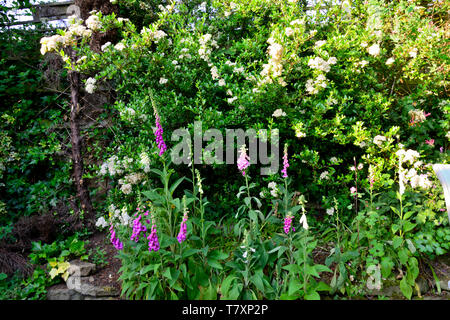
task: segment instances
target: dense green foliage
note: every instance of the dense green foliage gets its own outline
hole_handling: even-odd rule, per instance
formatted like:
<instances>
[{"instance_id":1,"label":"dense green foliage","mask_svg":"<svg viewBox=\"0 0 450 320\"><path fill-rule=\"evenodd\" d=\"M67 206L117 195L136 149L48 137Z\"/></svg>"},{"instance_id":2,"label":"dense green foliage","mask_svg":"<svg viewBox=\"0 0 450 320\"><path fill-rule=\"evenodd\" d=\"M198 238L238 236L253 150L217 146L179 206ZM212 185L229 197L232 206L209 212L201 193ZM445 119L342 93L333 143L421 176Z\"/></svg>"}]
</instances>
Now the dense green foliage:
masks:
<instances>
[{"instance_id":1,"label":"dense green foliage","mask_svg":"<svg viewBox=\"0 0 450 320\"><path fill-rule=\"evenodd\" d=\"M108 136L92 131L89 150L104 163L89 166L87 176L105 179L109 187L106 201L96 204L99 213L97 226L108 228L122 262L121 275L123 296L133 299L319 299L322 292L352 297L382 287L383 282L400 280L402 295L410 299L416 288L420 260L449 252L450 232L442 189L430 164L448 162L448 142L450 138L450 101L448 97L448 3L436 1L346 1L320 9L326 0L307 10L303 1L194 1L163 6L156 2L119 1L122 17L94 13L84 22L72 18L70 28L42 40L41 54L60 54L67 69L82 73L85 94L108 90L115 99L100 118L110 123ZM37 119L30 106L59 101L57 96L32 96L26 103L5 88L9 103L3 117L22 130L4 130L2 155L18 150L8 167L6 208L15 214L26 204L25 214L38 211L32 199L63 198L70 168L67 162L57 162L53 156L60 146L57 135L47 134L62 114L52 109L42 114L53 123ZM175 129L186 128L194 136L194 121L201 121L203 129L216 128L225 134L227 128L259 129L279 130L280 147L288 164L287 177L275 172L267 177L259 175L260 164L251 164L243 174L235 165L176 165L170 162L170 149L178 143L170 140ZM92 32L104 32L116 29L121 39L116 44L104 43L100 52L93 52L88 44ZM50 171L44 182L28 182L32 165L47 162L62 169ZM22 151L29 146L20 139L33 133L45 136L37 153ZM29 76L10 69L8 90L15 84L20 95L31 87L16 80ZM159 124L164 129L163 138L169 148L164 154L155 140ZM326 248L326 260L320 263L312 258L320 247ZM16 187L28 188L27 198L11 197ZM64 49L70 46L78 52L76 60L70 59ZM177 240L180 235L186 222L186 239ZM19 168L27 168L29 175L17 175ZM331 279L329 284L320 279L327 274ZM33 194L37 183L40 194ZM154 249L156 234L159 245Z\"/></svg>"}]
</instances>

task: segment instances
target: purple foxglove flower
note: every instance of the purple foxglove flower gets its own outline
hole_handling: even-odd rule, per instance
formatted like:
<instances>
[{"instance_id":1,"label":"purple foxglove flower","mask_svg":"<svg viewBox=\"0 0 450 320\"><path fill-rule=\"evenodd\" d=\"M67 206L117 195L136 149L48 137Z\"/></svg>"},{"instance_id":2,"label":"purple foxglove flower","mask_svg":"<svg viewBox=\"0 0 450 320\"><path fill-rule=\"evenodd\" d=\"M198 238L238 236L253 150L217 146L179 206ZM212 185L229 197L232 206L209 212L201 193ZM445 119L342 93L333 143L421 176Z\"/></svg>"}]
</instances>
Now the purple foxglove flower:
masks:
<instances>
[{"instance_id":1,"label":"purple foxglove flower","mask_svg":"<svg viewBox=\"0 0 450 320\"><path fill-rule=\"evenodd\" d=\"M133 227L132 234L130 238L130 240L137 242L138 242L140 234L143 233L145 234L146 230L147 232L147 227L142 224L141 220L142 216L140 214L133 222Z\"/></svg>"},{"instance_id":2,"label":"purple foxglove flower","mask_svg":"<svg viewBox=\"0 0 450 320\"><path fill-rule=\"evenodd\" d=\"M153 249L156 253L160 248L160 247L158 239L156 227L155 223L153 223L150 235L146 238L149 240L148 244L150 253Z\"/></svg>"},{"instance_id":3,"label":"purple foxglove flower","mask_svg":"<svg viewBox=\"0 0 450 320\"><path fill-rule=\"evenodd\" d=\"M283 169L280 171L283 173L282 177L285 178L287 178L288 177L287 172L287 168L289 167L287 151L287 146L286 144L284 149L283 164Z\"/></svg>"},{"instance_id":4,"label":"purple foxglove flower","mask_svg":"<svg viewBox=\"0 0 450 320\"><path fill-rule=\"evenodd\" d=\"M245 176L245 171L250 165L249 159L250 161L250 159L246 152L245 144L244 146L243 144L240 150L240 156L237 162L238 169L240 170L243 176Z\"/></svg>"},{"instance_id":5,"label":"purple foxglove flower","mask_svg":"<svg viewBox=\"0 0 450 320\"><path fill-rule=\"evenodd\" d=\"M181 222L180 228L179 235L178 233L177 239L180 244L185 240L186 240L187 227L186 222L188 218L187 213L186 211L183 217L182 224Z\"/></svg>"},{"instance_id":6,"label":"purple foxglove flower","mask_svg":"<svg viewBox=\"0 0 450 320\"><path fill-rule=\"evenodd\" d=\"M283 228L285 233L288 234L290 231L292 224L292 222L293 216L289 215L287 215L284 220L284 228ZM292 230L295 231L295 229Z\"/></svg>"},{"instance_id":7,"label":"purple foxglove flower","mask_svg":"<svg viewBox=\"0 0 450 320\"><path fill-rule=\"evenodd\" d=\"M154 134L155 134L156 140L157 145L160 150L159 155L162 156L167 149L167 147L163 139L162 133L163 135L163 129L160 123L160 119L158 114L155 114L156 122L156 130Z\"/></svg>"},{"instance_id":8,"label":"purple foxglove flower","mask_svg":"<svg viewBox=\"0 0 450 320\"><path fill-rule=\"evenodd\" d=\"M113 226L111 223L110 230L109 228L111 235L110 240L111 242L117 250L122 250L123 248L123 244L116 236L116 234L113 228Z\"/></svg>"}]
</instances>

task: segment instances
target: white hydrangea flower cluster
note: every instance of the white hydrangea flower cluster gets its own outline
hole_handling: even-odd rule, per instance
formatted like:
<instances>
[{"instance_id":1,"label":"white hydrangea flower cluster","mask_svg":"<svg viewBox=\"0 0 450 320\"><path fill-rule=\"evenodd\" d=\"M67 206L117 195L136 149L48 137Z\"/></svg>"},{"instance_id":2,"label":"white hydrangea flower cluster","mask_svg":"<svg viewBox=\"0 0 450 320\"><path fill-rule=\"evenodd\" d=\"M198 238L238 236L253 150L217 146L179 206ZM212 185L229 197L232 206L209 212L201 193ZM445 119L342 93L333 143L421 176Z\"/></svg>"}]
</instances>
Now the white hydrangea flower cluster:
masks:
<instances>
[{"instance_id":1,"label":"white hydrangea flower cluster","mask_svg":"<svg viewBox=\"0 0 450 320\"><path fill-rule=\"evenodd\" d=\"M125 49L126 46L125 45L123 42L118 42L120 43L117 43L114 47L116 50L121 51L124 49Z\"/></svg>"},{"instance_id":2,"label":"white hydrangea flower cluster","mask_svg":"<svg viewBox=\"0 0 450 320\"><path fill-rule=\"evenodd\" d=\"M219 47L216 40L212 39L212 35L208 33L200 37L199 41L200 47L198 51L199 54L201 59L208 63L208 65L211 69L210 68L211 75L213 80L218 80L218 85L221 86L225 86L226 84L225 80L221 77L216 66L215 67L211 61L210 56L210 55L212 51L212 48L217 48Z\"/></svg>"},{"instance_id":3,"label":"white hydrangea flower cluster","mask_svg":"<svg viewBox=\"0 0 450 320\"><path fill-rule=\"evenodd\" d=\"M104 52L111 44L111 42L107 42L101 46L101 51Z\"/></svg>"},{"instance_id":4,"label":"white hydrangea flower cluster","mask_svg":"<svg viewBox=\"0 0 450 320\"><path fill-rule=\"evenodd\" d=\"M231 2L229 6L230 10L226 10L224 13L225 17L229 17L233 12L235 12L238 7L238 5L233 2Z\"/></svg>"},{"instance_id":5,"label":"white hydrangea flower cluster","mask_svg":"<svg viewBox=\"0 0 450 320\"><path fill-rule=\"evenodd\" d=\"M95 14L91 14L93 15L89 16L85 23L86 23L86 26L93 31L97 31L101 29L102 27L102 23L100 20L99 16Z\"/></svg>"},{"instance_id":6,"label":"white hydrangea flower cluster","mask_svg":"<svg viewBox=\"0 0 450 320\"><path fill-rule=\"evenodd\" d=\"M375 144L379 147L381 147L383 142L387 140L388 139L384 136L382 135L378 135L374 137L373 142Z\"/></svg>"},{"instance_id":7,"label":"white hydrangea flower cluster","mask_svg":"<svg viewBox=\"0 0 450 320\"><path fill-rule=\"evenodd\" d=\"M101 27L101 22L98 16L90 16L86 21L86 26L82 25L83 20L79 19L75 16L68 17L69 27L62 35L55 35L48 37L44 37L40 40L41 46L40 50L42 55L48 52L59 50L60 48L75 44L78 37L86 38L91 37L93 31L97 31L99 26ZM97 22L94 23L95 18Z\"/></svg>"},{"instance_id":8,"label":"white hydrangea flower cluster","mask_svg":"<svg viewBox=\"0 0 450 320\"><path fill-rule=\"evenodd\" d=\"M201 59L207 62L210 67L211 67L210 55L212 50L212 48L218 48L218 45L216 40L212 39L212 35L208 33L203 35L202 35L199 40L200 47L198 51L199 54Z\"/></svg>"},{"instance_id":9,"label":"white hydrangea flower cluster","mask_svg":"<svg viewBox=\"0 0 450 320\"><path fill-rule=\"evenodd\" d=\"M286 114L282 109L277 109L273 112L272 116L274 117L278 117L276 118L283 116L283 117L287 115Z\"/></svg>"},{"instance_id":10,"label":"white hydrangea flower cluster","mask_svg":"<svg viewBox=\"0 0 450 320\"><path fill-rule=\"evenodd\" d=\"M294 132L295 131L296 138L302 138L306 137L306 132L305 134L303 124L302 122L298 122L293 125Z\"/></svg>"},{"instance_id":11,"label":"white hydrangea flower cluster","mask_svg":"<svg viewBox=\"0 0 450 320\"><path fill-rule=\"evenodd\" d=\"M141 173L131 173L133 174L126 175L123 179L119 179L119 185L121 185L120 190L125 194L130 194L132 191L132 186L138 184L144 177L145 176Z\"/></svg>"},{"instance_id":12,"label":"white hydrangea flower cluster","mask_svg":"<svg viewBox=\"0 0 450 320\"><path fill-rule=\"evenodd\" d=\"M381 50L379 44L376 43L374 44L367 49L368 53L373 56L375 57L379 55Z\"/></svg>"},{"instance_id":13,"label":"white hydrangea flower cluster","mask_svg":"<svg viewBox=\"0 0 450 320\"><path fill-rule=\"evenodd\" d=\"M421 156L417 151L410 149L406 150L400 149L395 153L399 158L399 174L400 194L403 194L405 189L405 184L409 182L412 188L414 189L417 187L419 187L426 190L432 187L432 183L429 179L428 174L418 174L417 169L421 169L423 166L423 161L415 161ZM402 165L408 163L414 167L406 170Z\"/></svg>"},{"instance_id":14,"label":"white hydrangea flower cluster","mask_svg":"<svg viewBox=\"0 0 450 320\"><path fill-rule=\"evenodd\" d=\"M310 94L316 94L322 89L326 88L328 85L328 81L324 74L324 73L328 73L331 69L331 65L338 63L336 57L330 57L327 61L317 55L315 58L311 58L308 62L308 66L312 69L318 70L322 72L314 79L308 79L306 83L306 91Z\"/></svg>"},{"instance_id":15,"label":"white hydrangea flower cluster","mask_svg":"<svg viewBox=\"0 0 450 320\"><path fill-rule=\"evenodd\" d=\"M260 74L263 78L259 81L258 85L269 84L273 83L273 79L277 79L278 83L283 86L287 85L283 77L281 77L283 70L282 60L284 47L280 44L275 42L275 38L271 37L267 41L270 45L268 48L268 54L270 58L269 59L268 63L263 65L263 69Z\"/></svg>"},{"instance_id":16,"label":"white hydrangea flower cluster","mask_svg":"<svg viewBox=\"0 0 450 320\"><path fill-rule=\"evenodd\" d=\"M180 61L182 59L190 59L192 58L191 54L187 53L189 52L189 49L187 48L182 48L181 50L181 54L179 56Z\"/></svg>"},{"instance_id":17,"label":"white hydrangea flower cluster","mask_svg":"<svg viewBox=\"0 0 450 320\"><path fill-rule=\"evenodd\" d=\"M270 189L270 194L275 198L277 198L279 194L279 190L277 186L277 183L273 181L268 184L269 191Z\"/></svg>"},{"instance_id":18,"label":"white hydrangea flower cluster","mask_svg":"<svg viewBox=\"0 0 450 320\"><path fill-rule=\"evenodd\" d=\"M102 216L96 221L95 226L98 228L105 228L109 225L108 224L104 217Z\"/></svg>"},{"instance_id":19,"label":"white hydrangea flower cluster","mask_svg":"<svg viewBox=\"0 0 450 320\"><path fill-rule=\"evenodd\" d=\"M321 179L319 180L329 180L329 172L327 171L325 171L321 173L319 178Z\"/></svg>"},{"instance_id":20,"label":"white hydrangea flower cluster","mask_svg":"<svg viewBox=\"0 0 450 320\"><path fill-rule=\"evenodd\" d=\"M143 27L140 33L141 34L143 39L147 42L153 41L156 43L157 43L162 39L166 37L167 35L164 31L160 30L153 31L146 27Z\"/></svg>"},{"instance_id":21,"label":"white hydrangea flower cluster","mask_svg":"<svg viewBox=\"0 0 450 320\"><path fill-rule=\"evenodd\" d=\"M318 56L313 59L311 59L308 61L308 65L310 68L319 70L324 72L327 73L330 71L332 65L336 64L337 60L335 57L330 57L327 61Z\"/></svg>"},{"instance_id":22,"label":"white hydrangea flower cluster","mask_svg":"<svg viewBox=\"0 0 450 320\"><path fill-rule=\"evenodd\" d=\"M124 172L122 164L122 160L121 162L116 155L114 155L108 159L101 165L100 169L99 174L103 176L107 174L113 176L122 174Z\"/></svg>"},{"instance_id":23,"label":"white hydrangea flower cluster","mask_svg":"<svg viewBox=\"0 0 450 320\"><path fill-rule=\"evenodd\" d=\"M132 219L128 214L127 208L125 206L120 209L115 207L112 203L109 208L109 214L110 220L113 224L117 224L118 223L124 226L131 226L132 220Z\"/></svg>"},{"instance_id":24,"label":"white hydrangea flower cluster","mask_svg":"<svg viewBox=\"0 0 450 320\"><path fill-rule=\"evenodd\" d=\"M311 79L308 79L306 83L306 91L310 94L317 94L320 90L322 88L326 88L328 84L328 80L326 78L323 74L320 74L315 80Z\"/></svg>"},{"instance_id":25,"label":"white hydrangea flower cluster","mask_svg":"<svg viewBox=\"0 0 450 320\"><path fill-rule=\"evenodd\" d=\"M426 119L426 115L424 111L423 110L413 109L414 110L410 110L408 113L411 118L411 123L421 123L425 121Z\"/></svg>"},{"instance_id":26,"label":"white hydrangea flower cluster","mask_svg":"<svg viewBox=\"0 0 450 320\"><path fill-rule=\"evenodd\" d=\"M370 63L366 60L360 60L362 61L358 61L354 63L354 68L355 72L359 73L363 72L362 71L365 67L365 66L369 64Z\"/></svg>"},{"instance_id":27,"label":"white hydrangea flower cluster","mask_svg":"<svg viewBox=\"0 0 450 320\"><path fill-rule=\"evenodd\" d=\"M91 77L87 79L86 82L85 90L90 94L92 94L97 88L96 83L96 79Z\"/></svg>"}]
</instances>

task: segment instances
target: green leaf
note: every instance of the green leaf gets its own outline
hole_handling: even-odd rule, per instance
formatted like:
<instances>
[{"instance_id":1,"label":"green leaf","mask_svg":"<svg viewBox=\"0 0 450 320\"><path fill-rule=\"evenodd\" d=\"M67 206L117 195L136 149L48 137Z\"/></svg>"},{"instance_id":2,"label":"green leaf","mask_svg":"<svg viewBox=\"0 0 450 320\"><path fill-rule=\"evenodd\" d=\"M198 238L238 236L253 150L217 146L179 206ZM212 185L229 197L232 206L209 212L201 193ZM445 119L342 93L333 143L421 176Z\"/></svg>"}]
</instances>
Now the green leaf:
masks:
<instances>
[{"instance_id":1,"label":"green leaf","mask_svg":"<svg viewBox=\"0 0 450 320\"><path fill-rule=\"evenodd\" d=\"M403 244L403 240L402 238L398 236L394 236L392 243L394 249L396 249L401 246L402 242Z\"/></svg>"},{"instance_id":2,"label":"green leaf","mask_svg":"<svg viewBox=\"0 0 450 320\"><path fill-rule=\"evenodd\" d=\"M306 273L317 278L319 278L320 277L317 271L314 266L306 265Z\"/></svg>"},{"instance_id":3,"label":"green leaf","mask_svg":"<svg viewBox=\"0 0 450 320\"><path fill-rule=\"evenodd\" d=\"M403 229L405 233L412 230L416 225L417 224L412 223L409 221L404 221L403 228Z\"/></svg>"},{"instance_id":4,"label":"green leaf","mask_svg":"<svg viewBox=\"0 0 450 320\"><path fill-rule=\"evenodd\" d=\"M238 283L240 284L235 285L230 291L228 298L231 300L235 300L238 299L243 287L243 285L242 283Z\"/></svg>"},{"instance_id":5,"label":"green leaf","mask_svg":"<svg viewBox=\"0 0 450 320\"><path fill-rule=\"evenodd\" d=\"M170 269L171 268L167 268L162 274L163 276L170 280L172 280L172 275Z\"/></svg>"},{"instance_id":6,"label":"green leaf","mask_svg":"<svg viewBox=\"0 0 450 320\"><path fill-rule=\"evenodd\" d=\"M408 212L404 213L403 220L407 220L411 217L414 212L413 210L409 210L411 211L406 211Z\"/></svg>"},{"instance_id":7,"label":"green leaf","mask_svg":"<svg viewBox=\"0 0 450 320\"><path fill-rule=\"evenodd\" d=\"M223 296L227 296L232 283L236 278L234 275L228 275L223 281L221 285L221 289L220 290Z\"/></svg>"},{"instance_id":8,"label":"green leaf","mask_svg":"<svg viewBox=\"0 0 450 320\"><path fill-rule=\"evenodd\" d=\"M384 278L388 278L391 273L394 266L394 263L390 257L383 257L381 260L381 267L382 277Z\"/></svg>"},{"instance_id":9,"label":"green leaf","mask_svg":"<svg viewBox=\"0 0 450 320\"><path fill-rule=\"evenodd\" d=\"M406 239L406 241L408 248L413 255L416 251L416 249L413 243L410 239Z\"/></svg>"},{"instance_id":10,"label":"green leaf","mask_svg":"<svg viewBox=\"0 0 450 320\"><path fill-rule=\"evenodd\" d=\"M207 261L208 264L212 267L216 269L222 270L223 268L221 264L216 260L211 258L208 258Z\"/></svg>"},{"instance_id":11,"label":"green leaf","mask_svg":"<svg viewBox=\"0 0 450 320\"><path fill-rule=\"evenodd\" d=\"M323 282L319 282L315 288L315 291L327 291L327 292L331 291L331 287L327 284Z\"/></svg>"},{"instance_id":12,"label":"green leaf","mask_svg":"<svg viewBox=\"0 0 450 320\"><path fill-rule=\"evenodd\" d=\"M154 271L154 267L156 266L153 265L148 265L144 267L140 270L140 275L144 275L149 272L152 271Z\"/></svg>"},{"instance_id":13,"label":"green leaf","mask_svg":"<svg viewBox=\"0 0 450 320\"><path fill-rule=\"evenodd\" d=\"M400 262L402 265L406 265L406 264L408 260L408 251L404 248L403 248L399 250L398 255Z\"/></svg>"},{"instance_id":14,"label":"green leaf","mask_svg":"<svg viewBox=\"0 0 450 320\"><path fill-rule=\"evenodd\" d=\"M250 278L250 280L256 287L259 291L264 292L264 285L263 283L261 274L257 274L259 273L255 274Z\"/></svg>"},{"instance_id":15,"label":"green leaf","mask_svg":"<svg viewBox=\"0 0 450 320\"><path fill-rule=\"evenodd\" d=\"M254 210L250 210L249 212L249 216L252 221L256 222L258 221L258 217L256 212Z\"/></svg>"},{"instance_id":16,"label":"green leaf","mask_svg":"<svg viewBox=\"0 0 450 320\"><path fill-rule=\"evenodd\" d=\"M186 258L195 254L199 252L199 250L197 249L189 248L185 250L183 250L182 257L182 258Z\"/></svg>"},{"instance_id":17,"label":"green leaf","mask_svg":"<svg viewBox=\"0 0 450 320\"><path fill-rule=\"evenodd\" d=\"M186 177L181 177L183 178L179 178L176 182L174 182L170 188L170 193L172 196L175 190L179 185L185 178Z\"/></svg>"},{"instance_id":18,"label":"green leaf","mask_svg":"<svg viewBox=\"0 0 450 320\"><path fill-rule=\"evenodd\" d=\"M400 288L403 294L406 298L411 299L412 293L413 291L412 286L410 286L407 282L406 278L404 276L400 282Z\"/></svg>"},{"instance_id":19,"label":"green leaf","mask_svg":"<svg viewBox=\"0 0 450 320\"><path fill-rule=\"evenodd\" d=\"M331 274L332 270L326 266L319 264L315 264L317 265L314 265L315 270L319 273L324 272L330 272Z\"/></svg>"},{"instance_id":20,"label":"green leaf","mask_svg":"<svg viewBox=\"0 0 450 320\"><path fill-rule=\"evenodd\" d=\"M211 258L217 260L223 260L227 258L228 258L229 255L228 254L223 252L224 251L217 250L213 250L208 254L208 258Z\"/></svg>"},{"instance_id":21,"label":"green leaf","mask_svg":"<svg viewBox=\"0 0 450 320\"><path fill-rule=\"evenodd\" d=\"M208 300L216 300L217 298L217 291L215 286L214 286L210 283L206 291L205 292L203 299Z\"/></svg>"},{"instance_id":22,"label":"green leaf","mask_svg":"<svg viewBox=\"0 0 450 320\"><path fill-rule=\"evenodd\" d=\"M300 266L299 266L295 264L291 264L287 265L282 267L282 268L289 271L289 272L294 274L300 272Z\"/></svg>"},{"instance_id":23,"label":"green leaf","mask_svg":"<svg viewBox=\"0 0 450 320\"><path fill-rule=\"evenodd\" d=\"M315 291L313 291L305 295L305 300L320 300L320 295Z\"/></svg>"},{"instance_id":24,"label":"green leaf","mask_svg":"<svg viewBox=\"0 0 450 320\"><path fill-rule=\"evenodd\" d=\"M298 293L302 288L302 286L299 280L295 278L292 278L289 283L288 294L289 296L293 296L294 294L298 294Z\"/></svg>"}]
</instances>

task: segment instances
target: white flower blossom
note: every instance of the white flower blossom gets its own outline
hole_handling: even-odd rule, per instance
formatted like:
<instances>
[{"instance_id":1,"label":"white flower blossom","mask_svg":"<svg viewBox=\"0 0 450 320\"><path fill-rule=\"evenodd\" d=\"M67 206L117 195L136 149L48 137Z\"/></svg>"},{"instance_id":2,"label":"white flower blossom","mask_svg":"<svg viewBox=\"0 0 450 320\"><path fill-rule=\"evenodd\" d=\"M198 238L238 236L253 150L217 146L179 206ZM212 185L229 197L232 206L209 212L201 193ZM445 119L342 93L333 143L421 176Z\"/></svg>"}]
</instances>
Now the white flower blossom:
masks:
<instances>
[{"instance_id":1,"label":"white flower blossom","mask_svg":"<svg viewBox=\"0 0 450 320\"><path fill-rule=\"evenodd\" d=\"M99 30L102 26L102 24L98 16L96 15L92 15L90 16L89 16L85 23L88 28L94 31L95 31Z\"/></svg>"},{"instance_id":2,"label":"white flower blossom","mask_svg":"<svg viewBox=\"0 0 450 320\"><path fill-rule=\"evenodd\" d=\"M85 90L90 94L92 94L95 90L98 87L94 84L96 83L96 79L91 77L86 80L86 85Z\"/></svg>"},{"instance_id":3,"label":"white flower blossom","mask_svg":"<svg viewBox=\"0 0 450 320\"><path fill-rule=\"evenodd\" d=\"M125 44L121 43L123 42L118 42L120 43L117 43L114 47L116 50L121 51L125 48Z\"/></svg>"},{"instance_id":4,"label":"white flower blossom","mask_svg":"<svg viewBox=\"0 0 450 320\"><path fill-rule=\"evenodd\" d=\"M108 224L103 216L99 218L96 223L95 226L99 228L105 228L109 225Z\"/></svg>"},{"instance_id":5,"label":"white flower blossom","mask_svg":"<svg viewBox=\"0 0 450 320\"><path fill-rule=\"evenodd\" d=\"M111 42L107 42L101 46L101 51L103 51L104 52L108 46L109 47L111 44Z\"/></svg>"},{"instance_id":6,"label":"white flower blossom","mask_svg":"<svg viewBox=\"0 0 450 320\"><path fill-rule=\"evenodd\" d=\"M367 49L369 54L376 57L377 56L380 54L380 46L378 44L374 44Z\"/></svg>"},{"instance_id":7,"label":"white flower blossom","mask_svg":"<svg viewBox=\"0 0 450 320\"><path fill-rule=\"evenodd\" d=\"M374 137L373 142L375 144L380 147L381 147L383 141L386 141L386 137L381 135L378 135Z\"/></svg>"},{"instance_id":8,"label":"white flower blossom","mask_svg":"<svg viewBox=\"0 0 450 320\"><path fill-rule=\"evenodd\" d=\"M390 65L394 63L395 61L396 60L392 57L391 57L386 61L386 65Z\"/></svg>"},{"instance_id":9,"label":"white flower blossom","mask_svg":"<svg viewBox=\"0 0 450 320\"><path fill-rule=\"evenodd\" d=\"M281 109L277 109L273 112L272 116L275 117L287 116L286 115L286 113Z\"/></svg>"},{"instance_id":10,"label":"white flower blossom","mask_svg":"<svg viewBox=\"0 0 450 320\"><path fill-rule=\"evenodd\" d=\"M321 179L319 180L329 180L329 172L327 171L325 171L321 173L319 178Z\"/></svg>"}]
</instances>

